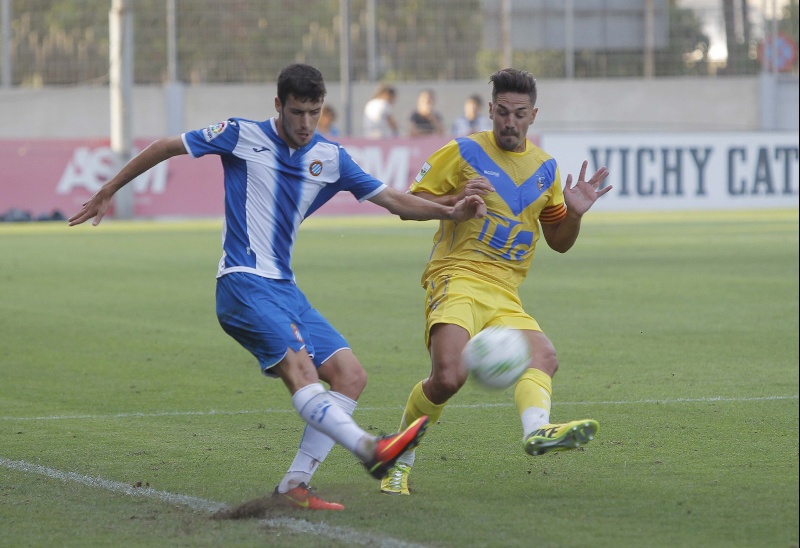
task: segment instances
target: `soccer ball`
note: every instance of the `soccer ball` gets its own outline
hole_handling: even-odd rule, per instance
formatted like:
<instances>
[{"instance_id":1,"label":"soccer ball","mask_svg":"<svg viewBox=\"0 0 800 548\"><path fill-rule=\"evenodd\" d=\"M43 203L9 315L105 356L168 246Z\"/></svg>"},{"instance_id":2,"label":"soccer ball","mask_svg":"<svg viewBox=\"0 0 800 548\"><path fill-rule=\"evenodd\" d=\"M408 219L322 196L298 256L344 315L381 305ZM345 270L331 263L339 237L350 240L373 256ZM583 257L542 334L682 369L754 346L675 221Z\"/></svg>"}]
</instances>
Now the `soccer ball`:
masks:
<instances>
[{"instance_id":1,"label":"soccer ball","mask_svg":"<svg viewBox=\"0 0 800 548\"><path fill-rule=\"evenodd\" d=\"M530 365L530 349L525 335L518 330L500 326L490 326L481 331L469 340L462 353L462 360L471 376L481 384L489 388L502 389L512 386Z\"/></svg>"}]
</instances>

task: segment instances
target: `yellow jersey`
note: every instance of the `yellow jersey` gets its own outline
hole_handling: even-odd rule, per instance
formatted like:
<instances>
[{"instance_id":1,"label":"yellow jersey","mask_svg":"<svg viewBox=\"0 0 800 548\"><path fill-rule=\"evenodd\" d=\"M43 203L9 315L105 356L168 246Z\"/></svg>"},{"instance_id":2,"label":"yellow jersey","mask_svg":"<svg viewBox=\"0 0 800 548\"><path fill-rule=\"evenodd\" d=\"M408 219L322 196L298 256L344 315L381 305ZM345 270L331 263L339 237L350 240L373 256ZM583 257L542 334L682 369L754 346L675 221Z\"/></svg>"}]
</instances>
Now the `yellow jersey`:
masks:
<instances>
[{"instance_id":1,"label":"yellow jersey","mask_svg":"<svg viewBox=\"0 0 800 548\"><path fill-rule=\"evenodd\" d=\"M540 233L540 223L558 222L567 214L559 170L555 159L526 139L526 150L521 153L506 151L498 147L492 131L485 131L451 141L432 155L423 166L408 190L413 193L425 192L438 196L459 194L470 179L486 177L496 191L483 196L487 206L487 216L482 219L472 219L466 222L442 221L434 237L433 249L422 278L423 286L427 287L428 282L445 275L466 274L516 289L526 277Z\"/></svg>"}]
</instances>

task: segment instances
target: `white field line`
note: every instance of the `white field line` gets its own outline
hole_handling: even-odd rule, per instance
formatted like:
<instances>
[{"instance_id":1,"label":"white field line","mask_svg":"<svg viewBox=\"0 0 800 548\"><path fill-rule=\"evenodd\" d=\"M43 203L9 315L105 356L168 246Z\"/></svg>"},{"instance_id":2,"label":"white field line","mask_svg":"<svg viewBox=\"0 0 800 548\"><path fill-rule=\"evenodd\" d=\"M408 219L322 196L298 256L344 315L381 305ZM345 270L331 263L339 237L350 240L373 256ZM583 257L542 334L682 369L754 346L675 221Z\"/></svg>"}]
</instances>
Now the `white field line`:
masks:
<instances>
[{"instance_id":1,"label":"white field line","mask_svg":"<svg viewBox=\"0 0 800 548\"><path fill-rule=\"evenodd\" d=\"M60 420L80 420L84 419L93 420L135 418L146 418L192 416L264 414L293 414L297 412L293 409L263 409L261 410L243 410L229 411L217 410L195 411L170 411L151 413L142 413L138 412L98 415L85 414L77 415L61 415L25 417L1 416L0 421L37 421ZM679 398L665 399L652 399L609 401L555 402L553 406L613 406L663 404L698 403L774 401L797 400L798 395L786 396L736 397ZM514 403L485 403L481 404L454 404L448 405L448 409L475 409L505 407L513 407ZM402 407L357 407L358 411L402 411Z\"/></svg>"},{"instance_id":2,"label":"white field line","mask_svg":"<svg viewBox=\"0 0 800 548\"><path fill-rule=\"evenodd\" d=\"M16 471L40 475L64 482L78 483L83 485L129 496L155 499L169 504L186 507L192 510L211 514L228 506L223 503L200 498L147 488L134 487L128 484L102 478L81 475L73 472L66 472L22 461L11 460L0 456L0 466ZM300 533L307 533L333 540L368 546L379 546L387 548L417 548L421 546L396 539L357 531L341 527L327 525L323 523L315 523L300 519L282 517L259 520L264 526Z\"/></svg>"},{"instance_id":3,"label":"white field line","mask_svg":"<svg viewBox=\"0 0 800 548\"><path fill-rule=\"evenodd\" d=\"M71 472L66 472L22 461L11 460L0 456L0 466L16 471L46 476L60 481L78 483L91 487L135 497L145 497L211 514L225 507L224 503L147 488L134 487L128 484L102 478L86 476ZM413 548L419 546L404 541L373 535L339 527L292 518L274 518L262 520L265 526L303 533L309 533L330 539L370 546ZM126 413L103 415L67 415L32 417L0 417L4 421L69 420L87 419L91 420L183 416L229 415L246 414L294 413L294 410L280 409L221 411L216 410L202 411L147 413ZM734 402L797 400L798 395L776 396L733 398L720 397L698 398L650 399L623 401L576 402L561 402L560 405L623 405ZM451 405L450 408L476 409L514 406L509 403L489 404ZM363 411L376 411L397 410L393 407L359 408Z\"/></svg>"}]
</instances>

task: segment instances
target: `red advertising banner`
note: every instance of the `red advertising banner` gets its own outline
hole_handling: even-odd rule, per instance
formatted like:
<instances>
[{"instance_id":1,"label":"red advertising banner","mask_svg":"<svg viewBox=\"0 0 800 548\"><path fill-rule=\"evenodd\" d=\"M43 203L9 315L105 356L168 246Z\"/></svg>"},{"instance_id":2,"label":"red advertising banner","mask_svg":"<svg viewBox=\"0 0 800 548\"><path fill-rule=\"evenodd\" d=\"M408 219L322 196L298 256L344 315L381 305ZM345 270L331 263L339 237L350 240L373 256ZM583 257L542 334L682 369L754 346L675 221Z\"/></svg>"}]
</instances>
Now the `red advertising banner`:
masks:
<instances>
[{"instance_id":1,"label":"red advertising banner","mask_svg":"<svg viewBox=\"0 0 800 548\"><path fill-rule=\"evenodd\" d=\"M29 212L34 218L57 211L66 216L71 215L120 168L107 140L0 140L0 215L15 209ZM212 156L195 159L188 156L178 156L160 164L130 183L133 187L135 216L141 218L172 217L214 217L223 215L223 197L222 170L219 158ZM379 139L341 138L341 143L365 171L398 190L405 190L429 155L448 141L448 137ZM383 209L370 203L359 204L349 193L340 193L316 213L333 215L386 213ZM149 144L149 140L136 140L135 145L139 151Z\"/></svg>"}]
</instances>

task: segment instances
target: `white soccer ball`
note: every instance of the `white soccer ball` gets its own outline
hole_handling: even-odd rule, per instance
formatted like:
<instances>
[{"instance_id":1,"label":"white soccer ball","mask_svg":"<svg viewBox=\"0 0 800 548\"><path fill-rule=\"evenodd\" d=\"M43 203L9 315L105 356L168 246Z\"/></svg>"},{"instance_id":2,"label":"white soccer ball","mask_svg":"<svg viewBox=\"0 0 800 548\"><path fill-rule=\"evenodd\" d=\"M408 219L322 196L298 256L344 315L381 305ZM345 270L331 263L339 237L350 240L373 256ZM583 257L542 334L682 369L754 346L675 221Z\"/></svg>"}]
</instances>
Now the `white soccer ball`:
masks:
<instances>
[{"instance_id":1,"label":"white soccer ball","mask_svg":"<svg viewBox=\"0 0 800 548\"><path fill-rule=\"evenodd\" d=\"M481 384L489 388L502 389L512 386L530 365L530 349L525 335L518 330L500 326L490 326L481 331L469 340L462 353L462 360L471 376Z\"/></svg>"}]
</instances>

